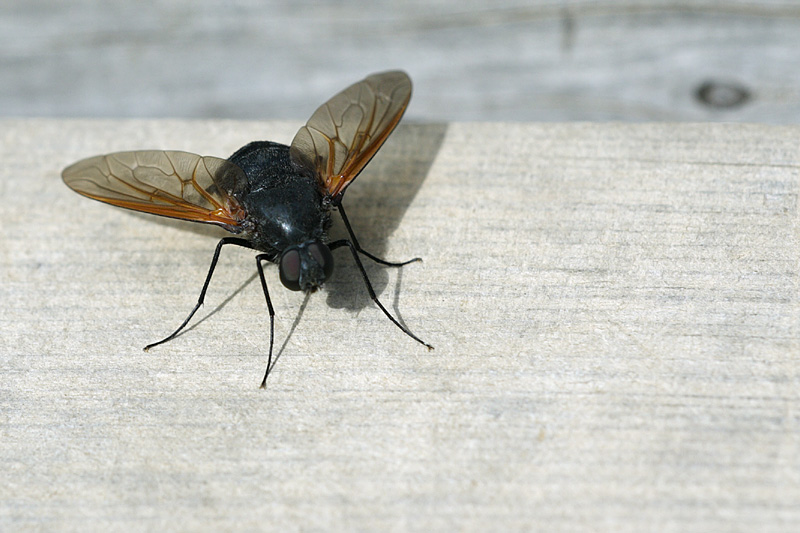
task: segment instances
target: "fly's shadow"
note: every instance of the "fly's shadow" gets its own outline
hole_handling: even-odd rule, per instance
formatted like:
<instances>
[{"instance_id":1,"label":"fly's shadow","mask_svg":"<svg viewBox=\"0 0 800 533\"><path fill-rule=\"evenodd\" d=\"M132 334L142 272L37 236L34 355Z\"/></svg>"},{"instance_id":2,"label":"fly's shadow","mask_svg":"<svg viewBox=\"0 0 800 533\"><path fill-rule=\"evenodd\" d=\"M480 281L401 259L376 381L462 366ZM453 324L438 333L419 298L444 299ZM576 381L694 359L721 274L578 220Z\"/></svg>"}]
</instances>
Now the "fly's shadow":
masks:
<instances>
[{"instance_id":1,"label":"fly's shadow","mask_svg":"<svg viewBox=\"0 0 800 533\"><path fill-rule=\"evenodd\" d=\"M426 177L442 145L447 129L447 124L401 124L358 179L358 186L351 189L344 203L350 222L362 248L376 256L389 261L405 261L417 256L425 261L424 250L411 249L411 257L387 257L386 253L391 236L400 225L408 208L414 200ZM333 308L357 311L373 305L359 272L348 253L342 250L336 254L337 268L332 278L325 286L328 305ZM363 263L374 289L378 295L384 292L389 281L388 267L364 258ZM333 213L334 226L331 230L331 240L346 237L346 232L338 215ZM418 263L412 263L402 268L419 268ZM407 221L412 227L414 221Z\"/></svg>"}]
</instances>

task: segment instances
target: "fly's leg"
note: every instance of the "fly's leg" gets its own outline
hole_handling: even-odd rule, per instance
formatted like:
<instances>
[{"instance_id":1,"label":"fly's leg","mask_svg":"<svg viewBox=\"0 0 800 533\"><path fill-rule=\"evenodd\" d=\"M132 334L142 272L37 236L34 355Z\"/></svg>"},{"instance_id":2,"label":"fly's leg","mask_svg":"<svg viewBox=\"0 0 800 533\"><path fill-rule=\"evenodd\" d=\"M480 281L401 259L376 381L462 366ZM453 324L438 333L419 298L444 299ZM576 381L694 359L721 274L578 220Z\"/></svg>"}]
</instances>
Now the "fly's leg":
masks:
<instances>
[{"instance_id":1,"label":"fly's leg","mask_svg":"<svg viewBox=\"0 0 800 533\"><path fill-rule=\"evenodd\" d=\"M356 238L342 205L340 203L337 207L347 230L353 245L358 253L360 253L378 263L386 266L399 267L415 262L422 262L422 259L418 257L402 262L391 262L380 258L362 249Z\"/></svg>"},{"instance_id":2,"label":"fly's leg","mask_svg":"<svg viewBox=\"0 0 800 533\"><path fill-rule=\"evenodd\" d=\"M182 324L172 333L164 339L148 345L144 347L144 351L148 351L152 348L167 342L173 339L185 328L199 308L203 305L204 299L220 255L222 247L227 244L232 244L252 249L252 246L249 241L243 239L231 237L227 237L220 240L217 245L202 289L200 295L196 304Z\"/></svg>"},{"instance_id":3,"label":"fly's leg","mask_svg":"<svg viewBox=\"0 0 800 533\"><path fill-rule=\"evenodd\" d=\"M256 262L261 283L268 309L270 320L270 336L268 361L264 377L259 388L266 389L266 382L272 368L272 364L274 337L274 311L269 294L263 268L262 261L270 261L270 257L266 254L260 254L256 256Z\"/></svg>"},{"instance_id":4,"label":"fly's leg","mask_svg":"<svg viewBox=\"0 0 800 533\"><path fill-rule=\"evenodd\" d=\"M349 248L366 286L371 299L392 322L408 336L427 347L430 351L434 347L427 343L415 335L406 327L399 322L383 305L378 298L372 286L365 269L359 257L359 253L363 254L379 263L391 266L401 266L421 259L417 258L401 263L391 263L378 258L362 250L359 245L354 233L341 205L338 208L350 237L350 240L341 240L328 244L331 250L344 246Z\"/></svg>"}]
</instances>

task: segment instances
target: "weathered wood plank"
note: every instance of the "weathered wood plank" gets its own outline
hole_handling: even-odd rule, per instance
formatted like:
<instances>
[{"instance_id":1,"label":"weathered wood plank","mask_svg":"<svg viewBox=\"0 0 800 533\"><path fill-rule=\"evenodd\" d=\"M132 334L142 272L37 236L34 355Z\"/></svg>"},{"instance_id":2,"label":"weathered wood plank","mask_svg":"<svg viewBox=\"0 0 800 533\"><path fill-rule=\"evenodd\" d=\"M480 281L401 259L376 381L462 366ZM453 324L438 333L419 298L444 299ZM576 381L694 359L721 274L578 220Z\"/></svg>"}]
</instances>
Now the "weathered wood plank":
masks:
<instances>
[{"instance_id":1,"label":"weathered wood plank","mask_svg":"<svg viewBox=\"0 0 800 533\"><path fill-rule=\"evenodd\" d=\"M800 119L800 7L796 2L630 1L578 2L445 2L434 5L406 0L387 2L267 2L158 1L145 4L120 1L14 1L0 5L0 114L29 116L289 118L302 119L334 92L371 71L400 67L409 71L417 86L409 117L420 120L514 120L527 121L598 120L735 121L797 123ZM726 102L740 90L745 97L731 106L708 105L697 94L709 84L720 89L706 92L714 102Z\"/></svg>"},{"instance_id":2,"label":"weathered wood plank","mask_svg":"<svg viewBox=\"0 0 800 533\"><path fill-rule=\"evenodd\" d=\"M301 122L289 122L1 120L0 225L0 530L177 530L654 531L799 531L800 519L800 320L797 286L799 258L800 127L755 125L575 124L500 124L402 125L344 198L350 218L365 248L394 259L425 258L400 270L367 265L381 299L437 350L429 352L399 332L370 302L357 270L342 252L326 290L307 296L282 289L274 268L266 271L277 315L276 338L287 343L266 391L257 389L266 360L267 317L251 251L225 250L204 307L191 328L172 342L145 354L140 348L172 330L195 301L217 239L203 229L124 211L80 197L61 183L58 172L75 159L106 151L157 146L225 156L257 135L287 142Z\"/></svg>"}]
</instances>

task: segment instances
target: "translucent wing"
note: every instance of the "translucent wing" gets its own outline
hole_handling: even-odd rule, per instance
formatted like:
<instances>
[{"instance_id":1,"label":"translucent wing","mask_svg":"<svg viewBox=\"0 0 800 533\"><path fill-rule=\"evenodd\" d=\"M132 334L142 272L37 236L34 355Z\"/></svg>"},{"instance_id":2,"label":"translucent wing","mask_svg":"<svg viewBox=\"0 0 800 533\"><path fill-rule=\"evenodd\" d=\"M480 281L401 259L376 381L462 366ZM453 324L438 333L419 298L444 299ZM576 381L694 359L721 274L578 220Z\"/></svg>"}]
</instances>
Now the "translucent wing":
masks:
<instances>
[{"instance_id":1,"label":"translucent wing","mask_svg":"<svg viewBox=\"0 0 800 533\"><path fill-rule=\"evenodd\" d=\"M372 75L340 92L316 110L305 126L300 129L291 144L291 156L294 162L319 177L324 187L335 201L339 199L346 188L375 154L399 122L409 102L412 90L411 79L402 71L390 71Z\"/></svg>"},{"instance_id":2,"label":"translucent wing","mask_svg":"<svg viewBox=\"0 0 800 533\"><path fill-rule=\"evenodd\" d=\"M62 173L63 181L75 191L87 197L124 208L180 219L220 225L233 232L238 232L238 228L246 216L246 211L236 199L247 187L247 179L240 167L226 160L177 151L132 151L114 153L82 160L66 168Z\"/></svg>"}]
</instances>

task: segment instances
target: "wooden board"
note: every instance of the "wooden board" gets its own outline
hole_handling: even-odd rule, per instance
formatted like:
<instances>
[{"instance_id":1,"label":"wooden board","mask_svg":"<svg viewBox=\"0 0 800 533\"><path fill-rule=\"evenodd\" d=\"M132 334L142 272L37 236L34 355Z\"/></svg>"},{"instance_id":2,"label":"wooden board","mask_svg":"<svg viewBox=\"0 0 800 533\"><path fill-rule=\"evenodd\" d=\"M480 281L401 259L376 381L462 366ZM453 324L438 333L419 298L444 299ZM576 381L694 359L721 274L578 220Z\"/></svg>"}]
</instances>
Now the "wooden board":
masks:
<instances>
[{"instance_id":1,"label":"wooden board","mask_svg":"<svg viewBox=\"0 0 800 533\"><path fill-rule=\"evenodd\" d=\"M355 267L340 253L337 271L324 291L307 297L281 288L274 268L268 271L281 356L266 391L257 389L266 360L267 316L251 252L225 251L202 312L183 336L146 354L141 348L177 327L197 297L218 233L104 206L74 194L60 182L59 170L78 158L114 150L163 147L224 156L255 137L288 142L301 122L123 121L3 120L0 148L0 303L0 530L202 530L797 531L800 527L800 357L797 289L800 128L738 125L502 124L402 125L347 194L348 213L364 247L390 259L425 258L398 271L367 265L381 300L436 349L431 353L403 335L370 303Z\"/></svg>"},{"instance_id":2,"label":"wooden board","mask_svg":"<svg viewBox=\"0 0 800 533\"><path fill-rule=\"evenodd\" d=\"M408 70L417 90L407 117L419 121L569 121L573 120L674 121L720 121L798 123L800 116L800 8L796 2L712 1L685 2L669 1L533 2L508 0L428 2L397 0L389 2L339 1L332 3L286 1L264 2L159 1L142 4L116 0L99 3L94 1L10 0L0 7L0 116L87 117L171 117L305 120L327 97L371 72L395 68Z\"/></svg>"}]
</instances>

